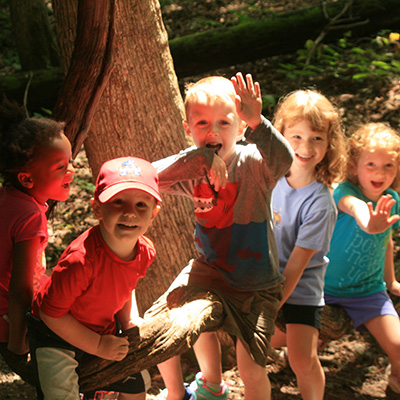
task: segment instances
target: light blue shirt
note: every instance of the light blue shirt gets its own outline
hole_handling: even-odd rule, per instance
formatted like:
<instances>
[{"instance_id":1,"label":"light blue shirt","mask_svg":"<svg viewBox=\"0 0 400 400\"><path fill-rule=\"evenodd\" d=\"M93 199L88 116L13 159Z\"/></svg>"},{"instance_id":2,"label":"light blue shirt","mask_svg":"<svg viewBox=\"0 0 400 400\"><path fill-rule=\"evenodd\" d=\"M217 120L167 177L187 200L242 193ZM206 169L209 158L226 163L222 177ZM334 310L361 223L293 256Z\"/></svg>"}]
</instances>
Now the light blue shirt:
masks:
<instances>
[{"instance_id":1,"label":"light blue shirt","mask_svg":"<svg viewBox=\"0 0 400 400\"><path fill-rule=\"evenodd\" d=\"M337 211L331 194L328 188L324 185L315 181L303 188L295 189L290 186L284 176L278 182L273 192L272 202L275 234L278 244L280 272L284 271L288 260L295 246L316 250L314 254L303 273L296 287L286 302L290 304L320 306L324 305L323 293L324 277L328 261L326 257L337 216Z\"/></svg>"}]
</instances>

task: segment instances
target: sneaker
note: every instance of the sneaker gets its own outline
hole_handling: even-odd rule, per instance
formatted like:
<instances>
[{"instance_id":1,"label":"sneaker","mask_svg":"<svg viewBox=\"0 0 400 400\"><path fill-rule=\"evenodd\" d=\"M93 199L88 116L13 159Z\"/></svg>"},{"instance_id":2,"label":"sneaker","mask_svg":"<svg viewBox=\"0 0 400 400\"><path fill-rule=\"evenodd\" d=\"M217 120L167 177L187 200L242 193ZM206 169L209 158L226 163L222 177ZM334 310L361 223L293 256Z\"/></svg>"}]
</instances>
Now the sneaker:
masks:
<instances>
[{"instance_id":1,"label":"sneaker","mask_svg":"<svg viewBox=\"0 0 400 400\"><path fill-rule=\"evenodd\" d=\"M195 392L198 400L228 400L228 396L229 390L228 386L222 381L221 390L217 393L211 390L206 386L206 382L201 372L196 374L195 380L190 385L191 390Z\"/></svg>"},{"instance_id":2,"label":"sneaker","mask_svg":"<svg viewBox=\"0 0 400 400\"><path fill-rule=\"evenodd\" d=\"M197 398L195 392L191 390L188 384L186 382L185 385L185 393L182 399L183 400L197 400ZM166 388L162 390L160 396L161 399L164 400L167 398L168 393L168 389Z\"/></svg>"}]
</instances>

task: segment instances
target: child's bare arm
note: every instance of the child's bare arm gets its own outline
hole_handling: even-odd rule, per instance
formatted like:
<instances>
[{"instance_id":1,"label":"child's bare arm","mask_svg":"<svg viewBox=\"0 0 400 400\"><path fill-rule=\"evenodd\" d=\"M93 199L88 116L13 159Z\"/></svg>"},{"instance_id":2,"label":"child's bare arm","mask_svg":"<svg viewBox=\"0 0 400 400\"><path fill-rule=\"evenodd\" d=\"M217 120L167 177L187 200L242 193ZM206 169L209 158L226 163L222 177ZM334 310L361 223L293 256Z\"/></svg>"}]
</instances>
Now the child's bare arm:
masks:
<instances>
[{"instance_id":1,"label":"child's bare arm","mask_svg":"<svg viewBox=\"0 0 400 400\"><path fill-rule=\"evenodd\" d=\"M131 297L125 304L123 308L117 313L117 317L119 322L121 326L121 330L124 331L130 328L136 326L140 326L144 320L139 316L139 313L136 300L135 291L133 291Z\"/></svg>"},{"instance_id":2,"label":"child's bare arm","mask_svg":"<svg viewBox=\"0 0 400 400\"><path fill-rule=\"evenodd\" d=\"M390 211L395 202L391 195L384 195L379 198L374 211L372 203L366 203L354 196L348 195L341 198L338 203L338 207L340 211L345 212L354 217L361 229L370 234L375 234L383 232L400 219L400 216L396 214L391 216Z\"/></svg>"},{"instance_id":3,"label":"child's bare arm","mask_svg":"<svg viewBox=\"0 0 400 400\"><path fill-rule=\"evenodd\" d=\"M40 316L44 323L55 333L67 342L76 347L86 352L108 360L120 361L125 357L128 351L129 345L127 338L123 337L118 337L114 335L100 335L83 325L70 314L68 314L60 318L54 318L47 315L40 310Z\"/></svg>"},{"instance_id":4,"label":"child's bare arm","mask_svg":"<svg viewBox=\"0 0 400 400\"><path fill-rule=\"evenodd\" d=\"M283 305L289 297L297 285L306 267L314 254L317 250L299 247L295 246L290 256L283 272L283 274L285 277L285 285L281 305Z\"/></svg>"},{"instance_id":5,"label":"child's bare arm","mask_svg":"<svg viewBox=\"0 0 400 400\"><path fill-rule=\"evenodd\" d=\"M27 336L26 319L25 315L27 308L31 305L33 293L33 281L34 269L36 264L38 251L41 239L39 237L16 243L13 252L13 264L11 278L9 286L9 310L8 314L9 326L9 336L8 349L17 354L24 354L28 352L29 348Z\"/></svg>"},{"instance_id":6,"label":"child's bare arm","mask_svg":"<svg viewBox=\"0 0 400 400\"><path fill-rule=\"evenodd\" d=\"M392 237L391 233L388 243L385 256L384 269L384 280L386 284L387 288L393 295L400 296L400 283L396 279L394 265L393 252L394 246Z\"/></svg>"},{"instance_id":7,"label":"child's bare arm","mask_svg":"<svg viewBox=\"0 0 400 400\"><path fill-rule=\"evenodd\" d=\"M261 124L262 103L261 90L258 82L253 83L252 75L248 74L246 76L246 81L241 73L237 73L236 76L231 78L233 84L236 92L236 106L237 112L240 118L247 123L250 128L255 129Z\"/></svg>"}]
</instances>

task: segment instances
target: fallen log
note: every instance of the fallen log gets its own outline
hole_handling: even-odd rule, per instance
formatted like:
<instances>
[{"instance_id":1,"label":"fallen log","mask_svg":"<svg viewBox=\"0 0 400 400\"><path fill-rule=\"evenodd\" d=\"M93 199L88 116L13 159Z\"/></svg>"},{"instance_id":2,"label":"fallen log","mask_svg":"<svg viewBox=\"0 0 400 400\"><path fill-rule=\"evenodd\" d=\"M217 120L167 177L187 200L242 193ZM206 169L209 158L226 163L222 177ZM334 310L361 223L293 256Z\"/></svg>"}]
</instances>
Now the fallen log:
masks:
<instances>
[{"instance_id":1,"label":"fallen log","mask_svg":"<svg viewBox=\"0 0 400 400\"><path fill-rule=\"evenodd\" d=\"M146 315L142 325L123 332L123 336L128 336L130 345L128 355L121 361L117 362L102 359L88 355L82 362L80 368L80 381L81 391L86 392L107 386L140 371L154 366L174 356L182 353L191 348L199 336L201 332L218 330L223 321L224 317L222 304L216 295L194 286L178 287L167 296L163 294Z\"/></svg>"},{"instance_id":2,"label":"fallen log","mask_svg":"<svg viewBox=\"0 0 400 400\"><path fill-rule=\"evenodd\" d=\"M315 40L329 22L325 17L320 6L300 9L289 13L275 14L271 17L256 21L239 24L235 26L216 29L170 40L169 44L174 63L176 73L179 79L246 62L278 55L294 53L299 49L304 47L305 42L309 39ZM8 98L22 103L28 82L30 82L27 106L30 111L38 111L42 107L52 109L56 101L64 76L60 68L46 70L32 71L32 80L27 72L0 76L0 93L5 93ZM354 38L378 32L382 29L397 29L400 23L400 0L358 0L353 3L351 14L355 23L362 21L369 22L352 28L345 24L339 29L331 30L324 39L325 43L333 42L346 31L351 30ZM327 12L332 18L342 9L347 0L341 0L327 3Z\"/></svg>"}]
</instances>

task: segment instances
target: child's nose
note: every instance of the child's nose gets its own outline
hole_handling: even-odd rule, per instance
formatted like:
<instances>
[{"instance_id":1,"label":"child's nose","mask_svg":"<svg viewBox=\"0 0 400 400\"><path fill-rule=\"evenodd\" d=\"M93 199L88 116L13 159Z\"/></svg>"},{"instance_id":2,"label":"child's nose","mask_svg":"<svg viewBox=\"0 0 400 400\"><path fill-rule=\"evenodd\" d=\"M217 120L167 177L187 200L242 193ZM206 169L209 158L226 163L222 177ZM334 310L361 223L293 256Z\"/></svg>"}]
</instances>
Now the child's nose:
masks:
<instances>
[{"instance_id":1,"label":"child's nose","mask_svg":"<svg viewBox=\"0 0 400 400\"><path fill-rule=\"evenodd\" d=\"M124 215L137 217L136 216L136 214L135 207L131 205L127 204L126 204L124 208Z\"/></svg>"},{"instance_id":2,"label":"child's nose","mask_svg":"<svg viewBox=\"0 0 400 400\"><path fill-rule=\"evenodd\" d=\"M219 134L219 130L217 125L212 125L209 130L208 135L213 136L217 136Z\"/></svg>"}]
</instances>

